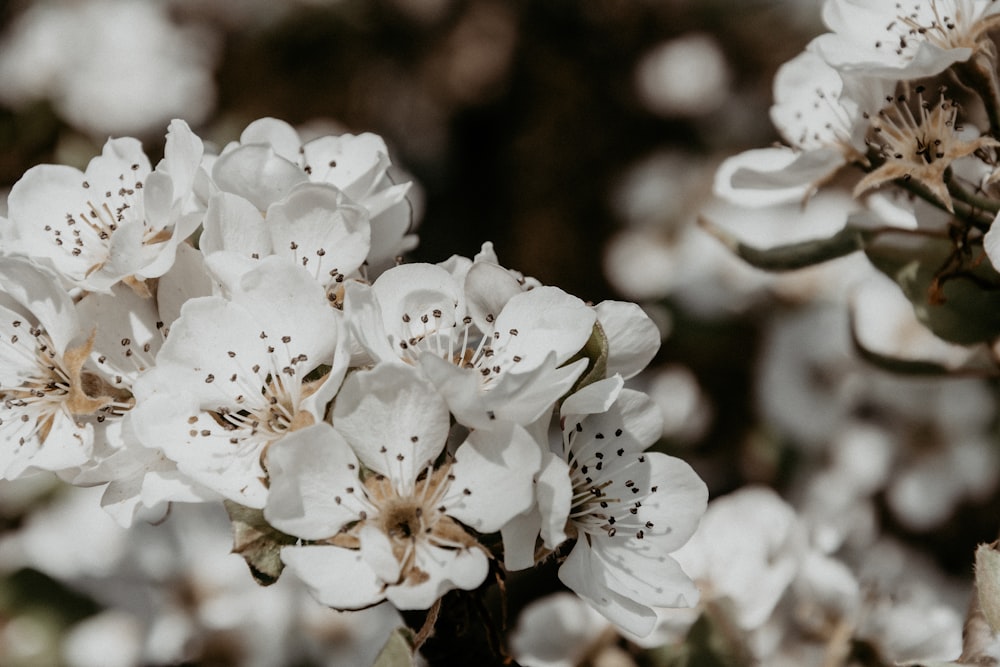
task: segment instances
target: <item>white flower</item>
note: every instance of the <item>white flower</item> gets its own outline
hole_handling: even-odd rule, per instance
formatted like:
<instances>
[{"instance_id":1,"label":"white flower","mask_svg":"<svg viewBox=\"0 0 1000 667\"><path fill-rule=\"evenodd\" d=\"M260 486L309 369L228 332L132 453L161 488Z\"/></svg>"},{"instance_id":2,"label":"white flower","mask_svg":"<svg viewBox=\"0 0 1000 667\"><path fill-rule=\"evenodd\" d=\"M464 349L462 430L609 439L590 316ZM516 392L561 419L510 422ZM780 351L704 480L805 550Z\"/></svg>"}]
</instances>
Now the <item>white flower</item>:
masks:
<instances>
[{"instance_id":1,"label":"white flower","mask_svg":"<svg viewBox=\"0 0 1000 667\"><path fill-rule=\"evenodd\" d=\"M86 330L67 292L59 287L56 276L35 267L23 259L5 258L0 261L0 395L0 476L13 479L31 467L55 471L66 470L86 463L91 457L96 431L103 434L110 416L113 422L132 405L126 382L114 372L104 373L90 358L95 349L98 328ZM113 348L124 349L117 341L108 346L109 338L122 332L107 322L97 322L101 335L99 348L114 356Z\"/></svg>"},{"instance_id":2,"label":"white flower","mask_svg":"<svg viewBox=\"0 0 1000 667\"><path fill-rule=\"evenodd\" d=\"M203 500L213 497L206 489L196 489L189 481L185 483L173 464L159 452L142 447L126 419L118 421L112 413L97 431L91 459L72 475L64 474L64 478L76 485L108 484L101 504L122 526L129 526L141 507L152 508L151 518L159 518L160 505L167 500ZM153 299L145 299L123 285L115 285L110 294L89 293L76 305L84 331L94 331L89 367L94 377L98 377L109 389L132 401L132 389L138 378L153 367L163 342L163 326Z\"/></svg>"},{"instance_id":3,"label":"white flower","mask_svg":"<svg viewBox=\"0 0 1000 667\"><path fill-rule=\"evenodd\" d=\"M532 564L536 536L540 536L545 547L553 550L569 537L577 540L559 571L559 579L619 627L640 636L650 634L656 619L655 607L686 607L696 604L699 591L671 556L693 533L706 506L708 492L704 483L685 462L658 452L643 451L659 437L662 420L658 409L645 394L625 389L620 376L593 383L567 398L561 409L562 443L545 458L537 483L538 511L521 515L503 529L507 567L517 568Z\"/></svg>"},{"instance_id":4,"label":"white flower","mask_svg":"<svg viewBox=\"0 0 1000 667\"><path fill-rule=\"evenodd\" d=\"M252 122L242 133L239 141L228 145L212 166L213 181L220 190L244 197L261 211L282 199L301 183L326 183L343 192L345 199L367 209L371 223L371 245L367 262L377 268L382 268L416 245L416 237L407 234L411 221L411 211L406 196L410 183L394 184L386 171L390 164L387 146L379 136L369 133L358 135L325 136L303 143L295 129L284 122L269 117Z\"/></svg>"},{"instance_id":5,"label":"white flower","mask_svg":"<svg viewBox=\"0 0 1000 667\"><path fill-rule=\"evenodd\" d=\"M892 92L893 84L875 79L862 79L857 76L845 77L812 52L806 50L780 67L774 79L774 101L770 118L788 145L748 151L728 159L720 166L715 179L715 193L726 200L745 206L767 206L804 200L846 164L852 162L867 164L865 139L868 128L866 113L875 113L884 103L885 95Z\"/></svg>"},{"instance_id":6,"label":"white flower","mask_svg":"<svg viewBox=\"0 0 1000 667\"><path fill-rule=\"evenodd\" d=\"M425 609L452 588L471 589L482 583L488 572L488 554L466 527L485 533L493 532L532 503L531 480L540 462L540 449L522 428L512 425L491 432L477 431L440 463L450 426L447 406L424 378L407 366L383 365L348 377L337 399L333 417L336 430L325 424L317 424L273 445L266 456L272 487L264 515L276 528L314 543L283 548L282 561L309 586L319 601L338 609L359 609L387 599L400 609Z\"/></svg>"},{"instance_id":7,"label":"white flower","mask_svg":"<svg viewBox=\"0 0 1000 667\"><path fill-rule=\"evenodd\" d=\"M140 293L149 294L144 280L161 276L172 266L178 244L196 229L201 216L192 211L192 189L203 150L201 141L182 120L170 123L164 159L153 172L139 142L131 138L109 139L101 155L92 159L85 172L63 165L40 165L29 169L13 187L9 196L9 226L2 239L9 254L23 255L58 272L66 281L85 290L108 292L114 284L124 281Z\"/></svg>"},{"instance_id":8,"label":"white flower","mask_svg":"<svg viewBox=\"0 0 1000 667\"><path fill-rule=\"evenodd\" d=\"M218 296L195 298L184 304L157 359L155 368L143 376L135 387L138 405L131 415L133 426L145 446L161 449L186 475L226 497L251 507L262 507L266 496L266 472L259 461L265 448L288 433L323 419L327 404L339 387L346 365L339 313L327 305L324 293L308 273L282 258L272 256L244 275L238 284L230 285L229 299Z\"/></svg>"},{"instance_id":9,"label":"white flower","mask_svg":"<svg viewBox=\"0 0 1000 667\"><path fill-rule=\"evenodd\" d=\"M966 61L980 48L988 30L996 24L1000 5L990 0L840 0L827 0L823 8L823 20L832 32L816 37L808 48L817 52L831 65L843 71L860 70L868 74L895 80L923 78L939 74L955 63Z\"/></svg>"},{"instance_id":10,"label":"white flower","mask_svg":"<svg viewBox=\"0 0 1000 667\"><path fill-rule=\"evenodd\" d=\"M554 287L538 287L526 292L508 271L490 262L476 262L468 271L463 288L444 268L426 264L406 264L387 270L370 286L354 283L346 284L344 309L352 324L352 332L375 361L418 365L439 389L459 423L474 427L490 427L494 420L527 424L539 418L568 390L587 365L584 359L563 366L582 348L590 336L597 314L580 300Z\"/></svg>"},{"instance_id":11,"label":"white flower","mask_svg":"<svg viewBox=\"0 0 1000 667\"><path fill-rule=\"evenodd\" d=\"M336 289L347 276L355 276L369 253L371 230L368 211L352 202L338 189L329 185L305 183L295 187L286 197L270 205L263 213L243 197L223 192L214 195L208 205L199 247L206 256L221 251L232 253L243 271L249 270L262 258L274 255L286 257L309 271L326 290L332 300L339 300Z\"/></svg>"}]
</instances>

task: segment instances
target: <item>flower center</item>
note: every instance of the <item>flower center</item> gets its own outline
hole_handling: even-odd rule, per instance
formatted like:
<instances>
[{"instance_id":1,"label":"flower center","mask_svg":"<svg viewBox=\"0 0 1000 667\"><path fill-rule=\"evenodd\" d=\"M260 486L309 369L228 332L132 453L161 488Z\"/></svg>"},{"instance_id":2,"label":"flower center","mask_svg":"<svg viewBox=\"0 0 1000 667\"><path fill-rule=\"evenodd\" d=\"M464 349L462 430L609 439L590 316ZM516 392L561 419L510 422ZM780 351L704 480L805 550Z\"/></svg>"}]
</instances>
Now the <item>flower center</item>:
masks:
<instances>
[{"instance_id":1,"label":"flower center","mask_svg":"<svg viewBox=\"0 0 1000 667\"><path fill-rule=\"evenodd\" d=\"M62 224L47 224L44 228L49 234L53 244L62 248L74 257L83 257L89 264L87 275L101 268L109 260L111 236L127 218L133 208L141 208L141 190L144 182L133 176L127 179L125 174L119 174L120 185L116 190L108 189L94 197L93 186L87 181L83 181L84 202L79 210L67 210ZM144 243L154 242L159 230L146 229ZM134 173L141 165L133 164L131 168Z\"/></svg>"},{"instance_id":2,"label":"flower center","mask_svg":"<svg viewBox=\"0 0 1000 667\"><path fill-rule=\"evenodd\" d=\"M889 99L894 105L880 111L877 116L871 119L874 141L883 158L899 160L920 164L929 164L946 157L950 146L956 141L955 126L958 110L957 104L946 99L942 93L939 103L933 105L923 100L922 89L918 88L919 115L913 114L904 96Z\"/></svg>"},{"instance_id":3,"label":"flower center","mask_svg":"<svg viewBox=\"0 0 1000 667\"><path fill-rule=\"evenodd\" d=\"M396 343L401 359L415 365L422 353L429 352L462 368L476 369L481 376L481 386L487 390L509 367L508 362L520 362L521 358L515 355L509 359L497 354L493 343L500 338L500 333L482 334L474 324L471 317L466 316L459 322L442 324L443 315L439 308L417 317L404 313L402 317L405 332ZM486 321L492 324L494 316L488 315ZM509 333L515 337L518 331L512 328Z\"/></svg>"},{"instance_id":4,"label":"flower center","mask_svg":"<svg viewBox=\"0 0 1000 667\"><path fill-rule=\"evenodd\" d=\"M911 58L918 42L928 42L942 49L948 49L975 46L975 35L969 32L972 17L964 16L962 8L950 2L932 0L928 3L914 3L909 13L899 15L885 27L889 38L876 41L875 47L880 50L890 49L898 56L907 55ZM950 5L952 10L951 14L945 14L945 7ZM902 5L896 5L898 9L903 10Z\"/></svg>"},{"instance_id":5,"label":"flower center","mask_svg":"<svg viewBox=\"0 0 1000 667\"><path fill-rule=\"evenodd\" d=\"M27 430L21 429L17 444L22 445L36 436L41 443L45 441L60 413L77 420L92 417L100 424L108 417L119 417L133 405L126 392L112 388L98 376L80 369L90 349L90 343L68 351L67 355L75 357L73 362L60 358L48 333L37 327L27 327L20 319L11 322L13 331L26 330L24 334L12 333L7 340L7 352L22 361L20 385L0 391L0 425L11 418L20 421Z\"/></svg>"}]
</instances>

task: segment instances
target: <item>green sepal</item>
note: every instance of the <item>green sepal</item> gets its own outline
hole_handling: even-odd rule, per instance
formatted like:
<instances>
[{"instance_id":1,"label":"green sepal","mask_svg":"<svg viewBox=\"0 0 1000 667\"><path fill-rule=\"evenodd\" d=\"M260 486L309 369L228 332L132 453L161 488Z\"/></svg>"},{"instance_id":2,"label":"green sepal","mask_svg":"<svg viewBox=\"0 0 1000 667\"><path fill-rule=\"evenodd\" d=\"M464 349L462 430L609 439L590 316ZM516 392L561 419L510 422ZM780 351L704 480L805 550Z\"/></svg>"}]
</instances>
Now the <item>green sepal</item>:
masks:
<instances>
[{"instance_id":1,"label":"green sepal","mask_svg":"<svg viewBox=\"0 0 1000 667\"><path fill-rule=\"evenodd\" d=\"M234 542L232 552L238 554L244 558L256 582L262 586L269 586L277 581L284 567L280 557L280 547L297 543L297 539L274 528L265 519L262 510L246 507L226 499L224 503L232 525Z\"/></svg>"},{"instance_id":2,"label":"green sepal","mask_svg":"<svg viewBox=\"0 0 1000 667\"><path fill-rule=\"evenodd\" d=\"M590 384L605 378L607 374L607 365L609 350L608 340L603 328L598 321L595 321L591 335L581 350L568 361L567 365L582 359L588 359L588 364L583 374L579 377L568 395L576 392Z\"/></svg>"}]
</instances>

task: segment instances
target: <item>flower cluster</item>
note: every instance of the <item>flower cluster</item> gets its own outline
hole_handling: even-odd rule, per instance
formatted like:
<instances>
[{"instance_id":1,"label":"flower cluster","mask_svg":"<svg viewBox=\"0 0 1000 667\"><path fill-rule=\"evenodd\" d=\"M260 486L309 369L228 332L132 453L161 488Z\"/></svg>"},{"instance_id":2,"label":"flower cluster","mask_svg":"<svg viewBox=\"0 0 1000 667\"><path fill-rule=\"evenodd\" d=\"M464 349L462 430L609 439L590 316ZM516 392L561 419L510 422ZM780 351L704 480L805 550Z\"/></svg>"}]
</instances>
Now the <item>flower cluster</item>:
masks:
<instances>
[{"instance_id":1,"label":"flower cluster","mask_svg":"<svg viewBox=\"0 0 1000 667\"><path fill-rule=\"evenodd\" d=\"M875 535L878 521L869 504L874 493L883 492L887 511L910 531L926 531L944 524L961 502L985 499L996 488L995 399L981 378L996 378L1000 361L1000 270L1000 79L995 29L1000 21L1000 3L981 0L824 0L822 15L828 30L776 71L771 118L784 143L727 158L715 174L714 192L749 223L750 212L788 219L792 204L801 227L766 247L755 246L704 216L701 224L753 267L785 272L826 263L861 251L868 264L839 265L824 276L850 287L849 311L820 305L776 324L765 351L762 404L774 424L808 447L826 447L826 464L802 493L808 536L796 536L795 565L785 572L792 590L842 622L841 631L855 642L884 643L879 653L899 659L926 654L959 659L949 665L995 662L1000 623L984 614L998 603L983 565L977 572L978 602L969 609L962 647L952 639L894 647L884 639L909 611L855 598L856 576L830 555L843 558L874 539L846 526L846 514L869 525ZM698 538L676 555L688 573L736 601L753 593L743 576L739 592L726 579L733 567L713 571L709 550L698 543L713 533L725 506L719 502L707 514ZM927 617L925 627L958 626ZM741 628L761 627L757 619L738 621ZM871 364L897 374L875 376ZM768 566L779 560L769 551ZM758 656L772 649L754 648Z\"/></svg>"},{"instance_id":2,"label":"flower cluster","mask_svg":"<svg viewBox=\"0 0 1000 667\"><path fill-rule=\"evenodd\" d=\"M806 204L821 187L849 184L855 205L840 207L841 228L831 236L824 230L815 230L812 241L764 249L747 246L705 220L705 224L755 266L780 270L802 267L863 250L874 267L896 281L913 304L916 315L938 338L964 345L992 342L1000 333L996 317L981 314L995 310L996 285L1000 285L1000 246L993 222L1000 209L997 172L1000 129L1000 80L997 73L997 49L989 34L1000 19L997 3L966 0L934 0L910 3L827 0L822 16L831 31L814 39L802 53L783 65L776 74L771 118L787 145L749 151L726 160L716 174L715 191L722 198L743 207L766 208L794 202Z\"/></svg>"},{"instance_id":3,"label":"flower cluster","mask_svg":"<svg viewBox=\"0 0 1000 667\"><path fill-rule=\"evenodd\" d=\"M707 487L684 461L648 449L661 436L662 412L646 394L624 387L657 353L660 331L637 305L610 301L593 305L502 266L488 242L474 258L453 257L439 264L405 263L399 257L414 246L406 184L393 183L385 142L374 134L326 136L306 142L285 122L261 118L216 154L180 120L170 123L163 160L153 167L136 139L111 139L83 171L56 165L35 166L13 186L0 231L0 471L7 481L44 469L77 486L105 486L101 505L122 525L162 516L171 503L225 502L235 526L255 523L260 537L244 555L259 581L272 582L286 566L328 607L358 611L386 600L400 610L429 609L452 589L476 590L500 564L514 571L557 557L561 581L618 626L640 636L652 632L659 608L694 605L699 592L671 555L691 537L707 504Z\"/></svg>"}]
</instances>

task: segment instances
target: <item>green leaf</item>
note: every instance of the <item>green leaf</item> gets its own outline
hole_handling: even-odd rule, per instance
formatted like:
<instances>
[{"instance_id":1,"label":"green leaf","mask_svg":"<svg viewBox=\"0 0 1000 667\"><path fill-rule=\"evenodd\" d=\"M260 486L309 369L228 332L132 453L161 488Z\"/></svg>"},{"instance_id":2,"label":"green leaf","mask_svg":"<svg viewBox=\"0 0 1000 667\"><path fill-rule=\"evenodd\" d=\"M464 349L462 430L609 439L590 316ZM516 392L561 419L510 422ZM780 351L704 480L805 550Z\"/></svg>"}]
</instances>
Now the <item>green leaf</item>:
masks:
<instances>
[{"instance_id":1,"label":"green leaf","mask_svg":"<svg viewBox=\"0 0 1000 667\"><path fill-rule=\"evenodd\" d=\"M410 632L404 628L398 628L391 634L374 662L373 667L410 667L414 666L413 653L409 639Z\"/></svg>"},{"instance_id":2,"label":"green leaf","mask_svg":"<svg viewBox=\"0 0 1000 667\"><path fill-rule=\"evenodd\" d=\"M234 541L233 552L243 557L257 583L265 587L277 581L284 567L280 559L280 547L296 543L298 538L282 533L266 522L262 510L246 507L225 499L224 503L232 525Z\"/></svg>"},{"instance_id":3,"label":"green leaf","mask_svg":"<svg viewBox=\"0 0 1000 667\"><path fill-rule=\"evenodd\" d=\"M917 318L939 337L947 341L965 345L988 341L1000 335L1000 276L988 261L972 261L964 259L959 271L942 272L955 262L956 247L953 241L947 238L933 237L904 230L881 232L870 240L865 251L872 264L896 282L913 306Z\"/></svg>"},{"instance_id":4,"label":"green leaf","mask_svg":"<svg viewBox=\"0 0 1000 667\"><path fill-rule=\"evenodd\" d=\"M868 240L875 232L848 224L830 237L764 248L759 248L743 242L733 235L704 218L699 218L698 222L705 230L724 244L739 257L754 267L768 271L779 272L799 269L818 264L850 254L864 248Z\"/></svg>"}]
</instances>

